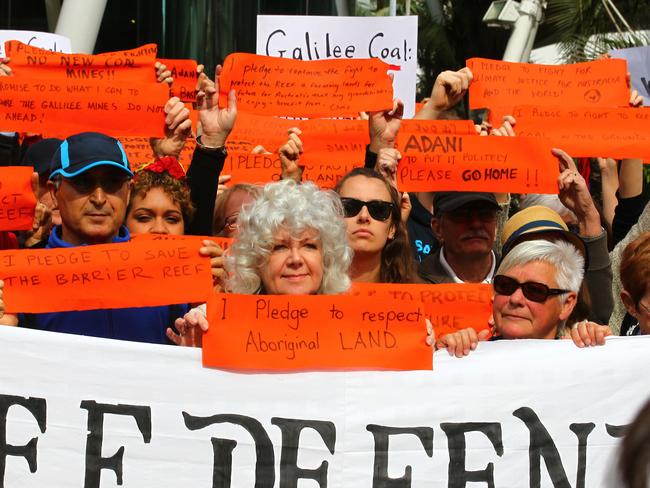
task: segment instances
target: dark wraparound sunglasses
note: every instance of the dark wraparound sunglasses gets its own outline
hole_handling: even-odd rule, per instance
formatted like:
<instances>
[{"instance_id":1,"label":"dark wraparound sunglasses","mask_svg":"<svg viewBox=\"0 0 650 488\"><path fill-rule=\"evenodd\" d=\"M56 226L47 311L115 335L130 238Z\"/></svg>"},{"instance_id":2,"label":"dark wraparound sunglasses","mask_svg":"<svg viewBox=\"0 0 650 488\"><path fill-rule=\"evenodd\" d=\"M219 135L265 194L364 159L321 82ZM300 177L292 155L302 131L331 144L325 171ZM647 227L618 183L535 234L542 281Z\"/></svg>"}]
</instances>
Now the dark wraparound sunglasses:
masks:
<instances>
[{"instance_id":1,"label":"dark wraparound sunglasses","mask_svg":"<svg viewBox=\"0 0 650 488\"><path fill-rule=\"evenodd\" d=\"M368 209L368 212L373 219L380 221L386 221L391 215L393 208L393 203L379 200L364 201L353 198L342 197L341 200L346 218L355 217L361 211L364 206Z\"/></svg>"},{"instance_id":2,"label":"dark wraparound sunglasses","mask_svg":"<svg viewBox=\"0 0 650 488\"><path fill-rule=\"evenodd\" d=\"M510 277L503 275L496 275L493 280L493 285L494 291L498 294L506 296L510 296L520 287L524 297L534 302L543 303L551 296L559 295L570 292L570 290L558 289L553 289L542 283L532 281L521 283Z\"/></svg>"}]
</instances>

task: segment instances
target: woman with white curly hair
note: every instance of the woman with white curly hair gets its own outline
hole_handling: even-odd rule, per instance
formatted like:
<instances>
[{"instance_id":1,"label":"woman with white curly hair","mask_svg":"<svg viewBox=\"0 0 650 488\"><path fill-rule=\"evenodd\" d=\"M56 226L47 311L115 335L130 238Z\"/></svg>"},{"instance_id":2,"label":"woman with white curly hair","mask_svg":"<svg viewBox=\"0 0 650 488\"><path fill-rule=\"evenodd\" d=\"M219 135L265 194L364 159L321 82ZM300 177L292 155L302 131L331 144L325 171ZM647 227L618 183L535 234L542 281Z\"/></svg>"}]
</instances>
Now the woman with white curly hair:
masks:
<instances>
[{"instance_id":1,"label":"woman with white curly hair","mask_svg":"<svg viewBox=\"0 0 650 488\"><path fill-rule=\"evenodd\" d=\"M320 190L312 183L298 184L292 181L286 180L266 185L257 200L241 212L238 219L238 235L226 259L226 290L233 293L292 294L334 294L346 291L350 285L348 271L352 258L352 252L347 243L342 205L334 192Z\"/></svg>"},{"instance_id":2,"label":"woman with white curly hair","mask_svg":"<svg viewBox=\"0 0 650 488\"><path fill-rule=\"evenodd\" d=\"M290 180L284 180L276 183L267 184L258 198L251 204L244 207L238 217L238 233L235 241L228 251L225 261L227 276L225 283L226 292L246 294L335 294L347 291L350 286L349 269L352 259L352 251L347 242L342 204L334 192L321 190L311 182L300 184ZM177 345L200 346L202 333L209 327L204 311L197 307L174 323L179 334L167 334Z\"/></svg>"}]
</instances>

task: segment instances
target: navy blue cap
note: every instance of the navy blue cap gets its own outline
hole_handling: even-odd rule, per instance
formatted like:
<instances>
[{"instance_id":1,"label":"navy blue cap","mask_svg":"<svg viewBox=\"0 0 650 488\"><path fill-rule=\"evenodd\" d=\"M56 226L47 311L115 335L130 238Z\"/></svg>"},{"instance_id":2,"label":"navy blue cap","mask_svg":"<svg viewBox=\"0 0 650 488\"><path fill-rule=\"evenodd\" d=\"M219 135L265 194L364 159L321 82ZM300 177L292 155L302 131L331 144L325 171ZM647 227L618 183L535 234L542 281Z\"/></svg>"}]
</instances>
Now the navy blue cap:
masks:
<instances>
[{"instance_id":1,"label":"navy blue cap","mask_svg":"<svg viewBox=\"0 0 650 488\"><path fill-rule=\"evenodd\" d=\"M50 179L58 175L68 178L73 178L90 169L101 166L112 166L120 169L132 177L133 175L125 152L120 142L116 139L100 133L86 132L71 136L64 140L52 158L52 171Z\"/></svg>"}]
</instances>

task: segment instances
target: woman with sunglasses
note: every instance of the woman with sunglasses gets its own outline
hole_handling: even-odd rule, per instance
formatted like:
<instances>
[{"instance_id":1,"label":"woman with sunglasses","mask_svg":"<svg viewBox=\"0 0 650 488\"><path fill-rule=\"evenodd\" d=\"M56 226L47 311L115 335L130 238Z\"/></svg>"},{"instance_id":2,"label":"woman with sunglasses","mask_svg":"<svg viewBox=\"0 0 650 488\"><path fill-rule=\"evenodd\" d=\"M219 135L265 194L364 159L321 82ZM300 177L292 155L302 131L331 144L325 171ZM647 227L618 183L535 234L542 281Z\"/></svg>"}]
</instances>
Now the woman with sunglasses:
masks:
<instances>
[{"instance_id":1,"label":"woman with sunglasses","mask_svg":"<svg viewBox=\"0 0 650 488\"><path fill-rule=\"evenodd\" d=\"M577 294L584 275L584 257L570 242L536 240L518 243L505 257L499 267L493 280L494 295L493 306L494 327L492 340L505 339L556 339L564 337L566 322L576 304ZM471 327L454 333L443 336L436 341L436 349L447 349L450 354L462 357L475 349L479 341L486 340L489 335L489 331L481 331L478 335ZM607 327L585 322L582 327L589 327L595 344L603 344L605 335L612 335ZM584 345L580 335L571 333L571 337L578 346Z\"/></svg>"},{"instance_id":2,"label":"woman with sunglasses","mask_svg":"<svg viewBox=\"0 0 650 488\"><path fill-rule=\"evenodd\" d=\"M355 251L351 269L351 277L354 282L415 283L418 279L405 225L402 219L400 208L400 197L396 189L381 175L372 169L364 168L356 168L343 177L338 184L335 190L339 195L343 205L349 245Z\"/></svg>"}]
</instances>

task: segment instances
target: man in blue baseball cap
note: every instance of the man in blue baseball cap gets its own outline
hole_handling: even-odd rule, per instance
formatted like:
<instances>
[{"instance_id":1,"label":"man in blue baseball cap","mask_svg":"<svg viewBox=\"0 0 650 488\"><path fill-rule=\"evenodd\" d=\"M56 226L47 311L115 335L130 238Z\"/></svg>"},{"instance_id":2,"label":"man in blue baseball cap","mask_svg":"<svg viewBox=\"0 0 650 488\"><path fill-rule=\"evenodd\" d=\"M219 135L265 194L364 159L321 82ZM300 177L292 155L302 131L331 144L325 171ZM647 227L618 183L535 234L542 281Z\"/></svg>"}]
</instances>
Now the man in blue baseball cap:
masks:
<instances>
[{"instance_id":1,"label":"man in blue baseball cap","mask_svg":"<svg viewBox=\"0 0 650 488\"><path fill-rule=\"evenodd\" d=\"M132 172L126 155L119 141L100 133L87 132L68 137L60 145L52 159L52 170L48 184L49 189L60 210L61 224L53 227L46 248L62 248L98 244L127 242L131 239L128 230L123 224L130 196ZM165 331L188 310L187 304L165 306L77 311L19 315L19 325L43 330L149 343L170 344Z\"/></svg>"},{"instance_id":2,"label":"man in blue baseball cap","mask_svg":"<svg viewBox=\"0 0 650 488\"><path fill-rule=\"evenodd\" d=\"M130 195L130 182L132 175L127 157L119 141L113 138L100 133L86 132L69 137L62 142L54 155L52 162L53 170L50 175L48 185L53 198L57 202L61 217L61 225L56 227L51 235L48 247L61 247L118 242L123 242L129 239L128 232L123 224Z\"/></svg>"}]
</instances>

